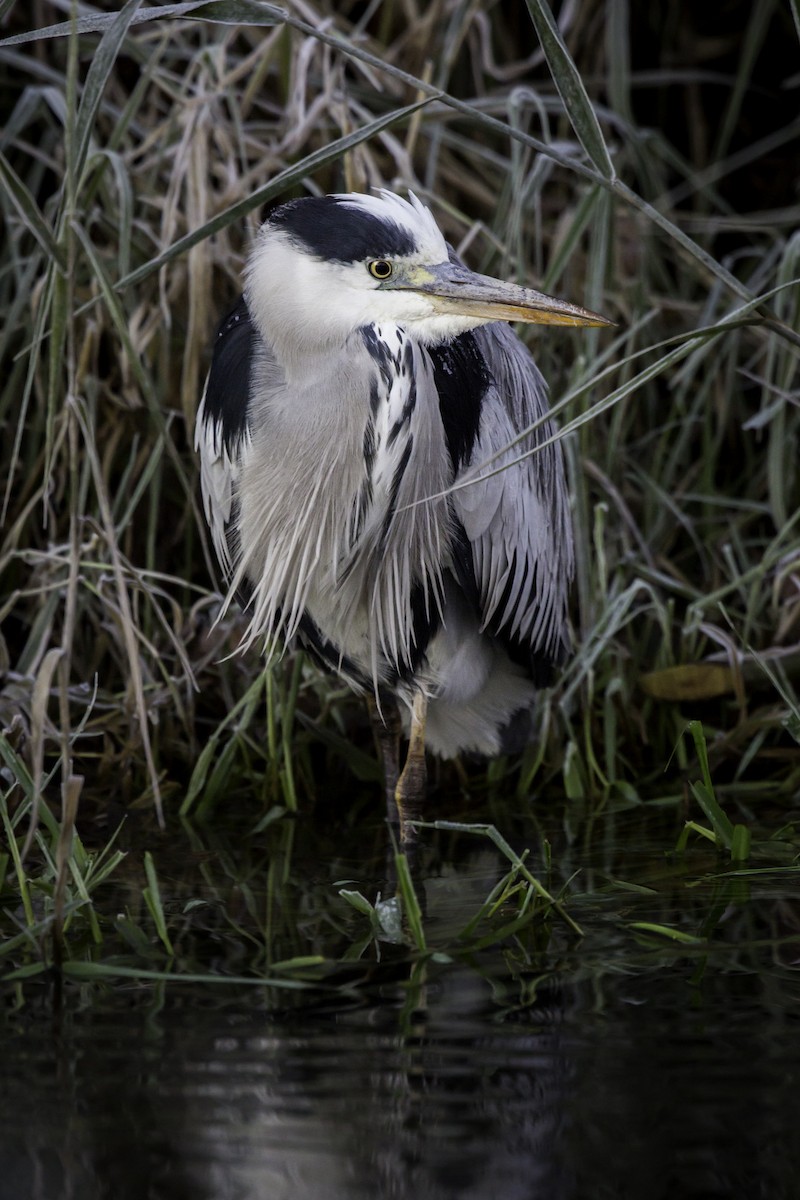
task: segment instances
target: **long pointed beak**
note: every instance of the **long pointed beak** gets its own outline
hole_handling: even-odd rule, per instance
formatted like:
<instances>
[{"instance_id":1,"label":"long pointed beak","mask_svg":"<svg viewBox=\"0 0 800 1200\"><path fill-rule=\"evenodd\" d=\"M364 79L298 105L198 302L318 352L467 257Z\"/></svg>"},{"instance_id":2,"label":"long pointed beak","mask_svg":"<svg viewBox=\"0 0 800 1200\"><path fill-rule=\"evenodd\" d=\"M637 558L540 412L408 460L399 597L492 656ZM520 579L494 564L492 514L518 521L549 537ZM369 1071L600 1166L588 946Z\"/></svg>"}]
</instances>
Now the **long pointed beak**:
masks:
<instances>
[{"instance_id":1,"label":"long pointed beak","mask_svg":"<svg viewBox=\"0 0 800 1200\"><path fill-rule=\"evenodd\" d=\"M459 264L449 262L433 266L410 267L398 278L384 285L387 289L412 290L430 299L437 314L457 315L489 321L516 321L538 324L570 326L613 326L614 322L594 312L536 291L472 272Z\"/></svg>"}]
</instances>

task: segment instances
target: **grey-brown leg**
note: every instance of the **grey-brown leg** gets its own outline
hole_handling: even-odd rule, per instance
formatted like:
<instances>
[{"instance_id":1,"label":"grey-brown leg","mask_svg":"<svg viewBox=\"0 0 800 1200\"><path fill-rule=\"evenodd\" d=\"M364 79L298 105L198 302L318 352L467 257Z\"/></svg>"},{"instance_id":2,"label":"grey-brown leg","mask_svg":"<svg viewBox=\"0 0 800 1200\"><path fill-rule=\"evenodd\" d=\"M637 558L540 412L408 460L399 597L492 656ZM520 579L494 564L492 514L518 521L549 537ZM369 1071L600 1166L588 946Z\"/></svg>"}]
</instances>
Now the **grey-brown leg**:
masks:
<instances>
[{"instance_id":1,"label":"grey-brown leg","mask_svg":"<svg viewBox=\"0 0 800 1200\"><path fill-rule=\"evenodd\" d=\"M426 792L425 729L427 706L427 696L420 690L415 696L412 709L408 751L405 764L396 785L395 800L400 826L400 842L402 848L411 847L416 842L417 832L411 822L421 819Z\"/></svg>"},{"instance_id":2,"label":"grey-brown leg","mask_svg":"<svg viewBox=\"0 0 800 1200\"><path fill-rule=\"evenodd\" d=\"M380 751L384 777L387 818L391 824L397 826L399 821L395 795L400 771L400 738L402 730L399 713L393 700L382 700L380 711L374 699L368 698L368 707L374 735Z\"/></svg>"}]
</instances>

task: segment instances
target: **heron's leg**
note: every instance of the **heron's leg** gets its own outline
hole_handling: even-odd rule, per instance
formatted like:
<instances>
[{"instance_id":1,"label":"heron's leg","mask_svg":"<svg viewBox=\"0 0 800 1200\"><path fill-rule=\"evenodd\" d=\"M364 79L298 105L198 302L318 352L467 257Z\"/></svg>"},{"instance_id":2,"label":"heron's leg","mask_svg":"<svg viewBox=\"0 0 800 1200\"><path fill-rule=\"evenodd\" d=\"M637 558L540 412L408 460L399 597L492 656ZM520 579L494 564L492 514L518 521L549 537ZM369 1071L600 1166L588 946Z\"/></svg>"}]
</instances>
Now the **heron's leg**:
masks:
<instances>
[{"instance_id":1,"label":"heron's leg","mask_svg":"<svg viewBox=\"0 0 800 1200\"><path fill-rule=\"evenodd\" d=\"M373 697L368 697L367 704L374 735L380 751L384 777L387 817L391 824L397 825L399 821L395 797L399 774L401 722L397 706L392 699L382 699L380 709Z\"/></svg>"},{"instance_id":2,"label":"heron's leg","mask_svg":"<svg viewBox=\"0 0 800 1200\"><path fill-rule=\"evenodd\" d=\"M407 758L395 791L395 800L399 818L401 847L413 846L417 836L416 830L410 822L421 819L426 791L425 730L427 706L427 695L421 690L416 693L413 701Z\"/></svg>"}]
</instances>

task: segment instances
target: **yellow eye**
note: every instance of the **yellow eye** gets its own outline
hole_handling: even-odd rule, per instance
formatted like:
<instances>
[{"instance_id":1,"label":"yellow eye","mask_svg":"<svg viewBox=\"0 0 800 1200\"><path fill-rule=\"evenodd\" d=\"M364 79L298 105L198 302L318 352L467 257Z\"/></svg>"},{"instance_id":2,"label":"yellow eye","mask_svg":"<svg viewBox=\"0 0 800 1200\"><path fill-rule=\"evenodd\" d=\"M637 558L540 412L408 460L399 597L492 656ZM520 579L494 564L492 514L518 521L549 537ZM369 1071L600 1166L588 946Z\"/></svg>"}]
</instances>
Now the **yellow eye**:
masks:
<instances>
[{"instance_id":1,"label":"yellow eye","mask_svg":"<svg viewBox=\"0 0 800 1200\"><path fill-rule=\"evenodd\" d=\"M393 271L393 267L392 263L386 260L379 259L373 261L368 264L368 270L373 277L383 282L392 276Z\"/></svg>"}]
</instances>

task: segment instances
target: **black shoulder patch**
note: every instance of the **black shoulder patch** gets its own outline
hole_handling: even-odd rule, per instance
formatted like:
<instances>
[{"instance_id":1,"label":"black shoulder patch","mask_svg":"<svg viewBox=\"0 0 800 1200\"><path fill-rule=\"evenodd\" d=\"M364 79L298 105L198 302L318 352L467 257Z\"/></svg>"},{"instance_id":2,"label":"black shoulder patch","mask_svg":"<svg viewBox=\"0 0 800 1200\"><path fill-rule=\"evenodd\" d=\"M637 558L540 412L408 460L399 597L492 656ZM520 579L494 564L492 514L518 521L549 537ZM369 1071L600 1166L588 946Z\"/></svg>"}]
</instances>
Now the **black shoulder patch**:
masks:
<instances>
[{"instance_id":1,"label":"black shoulder patch","mask_svg":"<svg viewBox=\"0 0 800 1200\"><path fill-rule=\"evenodd\" d=\"M322 260L347 263L380 257L396 257L413 253L416 248L414 237L393 220L385 220L350 203L344 203L332 196L299 198L279 207L269 216L269 223L278 228L285 229L288 234Z\"/></svg>"},{"instance_id":2,"label":"black shoulder patch","mask_svg":"<svg viewBox=\"0 0 800 1200\"><path fill-rule=\"evenodd\" d=\"M441 415L449 452L454 471L469 461L478 432L484 396L493 378L473 333L468 332L460 335L449 342L427 347L434 371L434 381L438 394Z\"/></svg>"},{"instance_id":3,"label":"black shoulder patch","mask_svg":"<svg viewBox=\"0 0 800 1200\"><path fill-rule=\"evenodd\" d=\"M246 432L252 365L257 334L253 326L244 297L240 297L235 307L221 323L215 340L212 360L205 392L205 419L219 425L226 449L231 450Z\"/></svg>"},{"instance_id":4,"label":"black shoulder patch","mask_svg":"<svg viewBox=\"0 0 800 1200\"><path fill-rule=\"evenodd\" d=\"M454 515L451 542L452 565L451 572L455 577L461 590L475 614L480 614L480 594L478 584L476 580L472 550L463 525Z\"/></svg>"}]
</instances>

